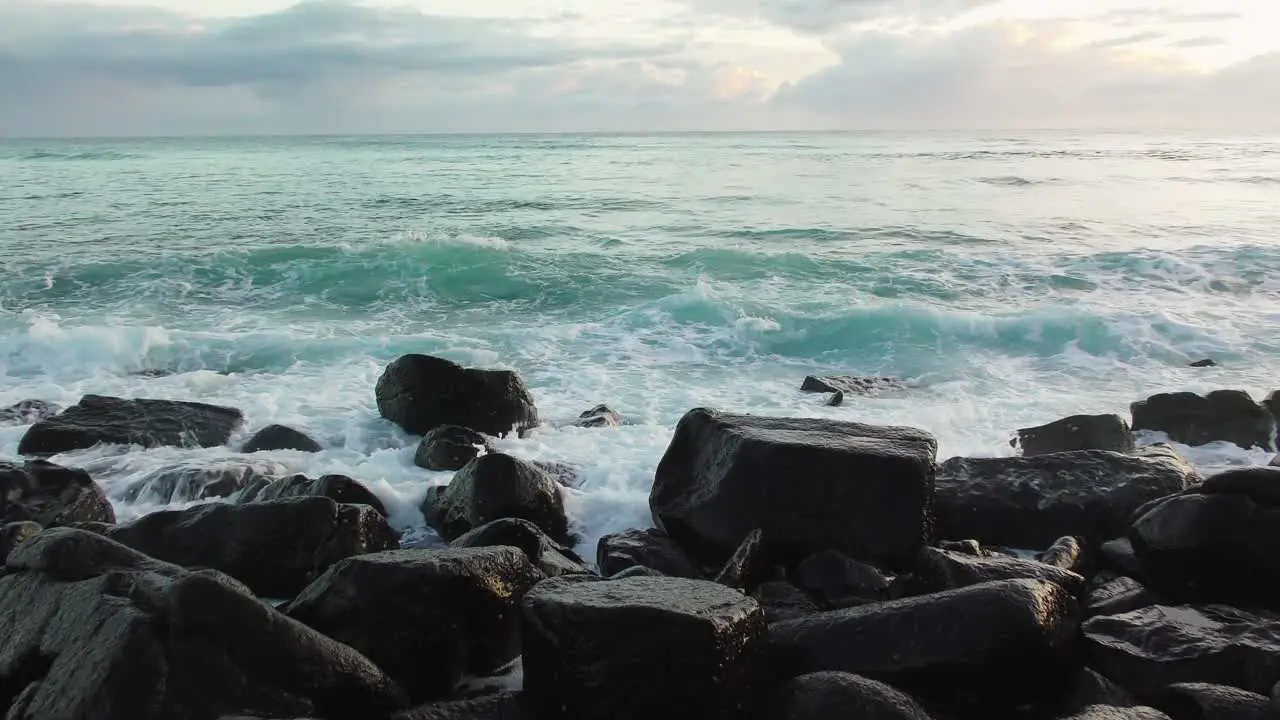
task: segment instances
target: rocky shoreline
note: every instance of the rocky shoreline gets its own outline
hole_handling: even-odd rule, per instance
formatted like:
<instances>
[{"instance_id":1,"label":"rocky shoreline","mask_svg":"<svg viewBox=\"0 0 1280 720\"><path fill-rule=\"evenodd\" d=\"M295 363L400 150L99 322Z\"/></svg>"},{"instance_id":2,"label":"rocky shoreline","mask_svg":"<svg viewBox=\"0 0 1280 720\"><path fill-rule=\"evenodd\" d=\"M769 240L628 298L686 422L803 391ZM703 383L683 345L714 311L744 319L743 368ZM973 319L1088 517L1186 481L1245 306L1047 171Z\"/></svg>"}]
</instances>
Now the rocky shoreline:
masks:
<instances>
[{"instance_id":1,"label":"rocky shoreline","mask_svg":"<svg viewBox=\"0 0 1280 720\"><path fill-rule=\"evenodd\" d=\"M289 475L277 464L245 456L176 464L137 481L128 496L165 503L219 500L117 524L111 504L89 473L44 459L99 445L224 447L244 423L239 410L196 403L87 396L67 409L32 400L0 411L0 423L30 425L18 448L25 461L0 463L0 711L13 720L321 719L326 720L589 720L610 718L961 720L1211 720L1280 718L1280 468L1246 467L1203 479L1170 445L1135 447L1133 431L1152 429L1190 446L1220 441L1275 450L1280 395L1259 402L1239 391L1164 394L1134 403L1131 416L1078 416L1014 433L1017 457L938 459L935 439L923 430L836 421L737 415L699 407L683 416L656 471L649 502L655 524L602 537L591 562L577 555L561 489L576 482L572 466L527 462L494 450L488 439L531 429L541 422L531 396L517 373L466 368L438 358L410 354L388 365L376 387L381 416L422 439L414 461L426 469L456 471L451 483L428 492L421 511L448 547L403 549L379 499L352 477ZM802 390L845 396L910 391L892 378L806 378ZM294 429L269 425L238 449L318 451L319 443ZM576 425L615 427L623 418L601 405L583 413Z\"/></svg>"}]
</instances>

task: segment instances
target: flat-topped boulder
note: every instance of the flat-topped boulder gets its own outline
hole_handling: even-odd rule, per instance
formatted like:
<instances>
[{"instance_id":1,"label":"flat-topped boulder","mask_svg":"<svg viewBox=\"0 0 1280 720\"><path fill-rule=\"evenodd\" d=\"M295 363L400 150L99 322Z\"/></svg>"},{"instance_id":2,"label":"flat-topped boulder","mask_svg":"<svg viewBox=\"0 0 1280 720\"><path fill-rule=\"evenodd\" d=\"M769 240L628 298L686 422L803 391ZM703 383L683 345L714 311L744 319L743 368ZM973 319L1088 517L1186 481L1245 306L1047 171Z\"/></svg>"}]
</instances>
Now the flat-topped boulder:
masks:
<instances>
[{"instance_id":1,"label":"flat-topped boulder","mask_svg":"<svg viewBox=\"0 0 1280 720\"><path fill-rule=\"evenodd\" d=\"M682 418L657 470L649 502L655 523L704 564L719 564L729 557L752 531L759 528L786 553L799 557L825 549L839 550L855 558L897 567L909 566L929 538L936 442L930 434L915 429L813 419L756 417L695 408Z\"/></svg>"},{"instance_id":2,"label":"flat-topped boulder","mask_svg":"<svg viewBox=\"0 0 1280 720\"><path fill-rule=\"evenodd\" d=\"M226 444L233 433L243 422L243 414L237 409L200 403L145 399L133 400L87 394L75 405L68 408L60 414L40 420L28 430L19 443L18 452L24 455L52 455L92 447L99 444L134 445L150 448L165 446L192 447L214 447Z\"/></svg>"},{"instance_id":3,"label":"flat-topped boulder","mask_svg":"<svg viewBox=\"0 0 1280 720\"><path fill-rule=\"evenodd\" d=\"M299 474L282 479L266 481L249 486L236 498L236 503L261 502L298 497L323 497L331 499L340 504L369 506L385 518L387 514L385 506L377 496L363 484L349 477L341 475L327 475L313 479Z\"/></svg>"},{"instance_id":4,"label":"flat-topped boulder","mask_svg":"<svg viewBox=\"0 0 1280 720\"><path fill-rule=\"evenodd\" d=\"M530 463L502 453L481 455L458 471L447 486L429 490L423 505L423 514L428 524L435 528L446 541L450 541L477 527L502 518L516 518L530 521L555 540L564 541L568 536L568 523L559 484L540 468Z\"/></svg>"},{"instance_id":5,"label":"flat-topped boulder","mask_svg":"<svg viewBox=\"0 0 1280 720\"><path fill-rule=\"evenodd\" d=\"M1159 394L1132 404L1133 429L1163 432L1176 442L1196 446L1220 441L1231 443L1246 449L1252 447L1273 448L1276 435L1276 419L1268 409L1254 400L1248 393L1237 390L1218 390L1203 396L1188 392Z\"/></svg>"},{"instance_id":6,"label":"flat-topped boulder","mask_svg":"<svg viewBox=\"0 0 1280 720\"><path fill-rule=\"evenodd\" d=\"M270 483L287 473L285 466L271 461L235 458L217 460L201 459L183 461L154 471L131 484L122 496L123 501L131 503L143 502L164 505L227 497L258 481Z\"/></svg>"},{"instance_id":7,"label":"flat-topped boulder","mask_svg":"<svg viewBox=\"0 0 1280 720\"><path fill-rule=\"evenodd\" d=\"M322 448L320 444L304 433L295 429L280 424L273 424L260 429L242 446L241 451L245 453L253 453L267 451L292 450L310 453L320 452Z\"/></svg>"},{"instance_id":8,"label":"flat-topped boulder","mask_svg":"<svg viewBox=\"0 0 1280 720\"><path fill-rule=\"evenodd\" d=\"M1016 446L1021 449L1021 454L1026 457L1064 452L1087 450L1101 450L1124 453L1132 452L1135 448L1133 436L1128 423L1117 414L1088 416L1084 415L1071 416L1042 426L1021 429L1016 432Z\"/></svg>"},{"instance_id":9,"label":"flat-topped boulder","mask_svg":"<svg viewBox=\"0 0 1280 720\"><path fill-rule=\"evenodd\" d=\"M532 397L522 379L514 371L465 368L447 359L417 354L403 356L389 364L379 378L375 389L377 405L382 416L411 434L422 435L441 425L456 425L489 435L500 436L536 427L539 421Z\"/></svg>"},{"instance_id":10,"label":"flat-topped boulder","mask_svg":"<svg viewBox=\"0 0 1280 720\"><path fill-rule=\"evenodd\" d=\"M885 377L846 376L807 376L802 383L801 388L802 392L831 393L839 393L851 396L864 396L875 395L885 391L902 390L906 389L906 385L897 379Z\"/></svg>"},{"instance_id":11,"label":"flat-topped boulder","mask_svg":"<svg viewBox=\"0 0 1280 720\"><path fill-rule=\"evenodd\" d=\"M102 490L84 470L67 468L42 460L33 460L22 463L0 462L0 523L31 521L45 527L51 527L82 522L115 523L114 510Z\"/></svg>"}]
</instances>

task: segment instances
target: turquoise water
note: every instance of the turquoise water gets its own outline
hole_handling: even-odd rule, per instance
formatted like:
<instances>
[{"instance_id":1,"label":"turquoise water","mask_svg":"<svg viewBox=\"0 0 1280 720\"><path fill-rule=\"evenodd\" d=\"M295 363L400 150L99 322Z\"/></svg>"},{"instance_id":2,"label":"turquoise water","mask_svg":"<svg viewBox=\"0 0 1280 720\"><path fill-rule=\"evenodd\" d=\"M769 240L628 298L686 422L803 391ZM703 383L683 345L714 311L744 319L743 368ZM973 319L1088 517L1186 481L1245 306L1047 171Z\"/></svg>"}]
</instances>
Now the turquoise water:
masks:
<instances>
[{"instance_id":1,"label":"turquoise water","mask_svg":"<svg viewBox=\"0 0 1280 720\"><path fill-rule=\"evenodd\" d=\"M616 406L633 423L617 431L552 428L502 445L513 454L579 464L587 481L569 504L588 544L604 531L648 522L645 501L653 470L680 415L693 406L917 425L938 434L942 454L1007 454L1010 430L1072 413L1124 412L1130 402L1157 391L1237 387L1260 396L1273 388L1280 351L1280 139L1050 134L1018 135L784 135L518 136L0 142L0 406L31 397L70 403L86 392L201 400L240 406L254 427L281 421L311 431L330 449L314 457L282 452L273 457L302 472L344 472L367 482L397 509L397 523L420 532L414 502L446 476L412 468L412 441L377 419L372 388L382 365L403 352L435 353L473 365L513 367L526 376L546 420L562 423L601 401ZM796 389L805 374L836 371L904 377L913 389L832 408ZM124 453L96 449L61 460L88 465L113 490L179 454L171 450ZM1203 465L1258 460L1242 451L1211 447L1192 452ZM0 428L0 456L12 455L23 428ZM1190 369L1187 361L1217 358L1218 369ZM157 379L130 374L146 368L175 371ZM125 517L148 509L117 504Z\"/></svg>"}]
</instances>

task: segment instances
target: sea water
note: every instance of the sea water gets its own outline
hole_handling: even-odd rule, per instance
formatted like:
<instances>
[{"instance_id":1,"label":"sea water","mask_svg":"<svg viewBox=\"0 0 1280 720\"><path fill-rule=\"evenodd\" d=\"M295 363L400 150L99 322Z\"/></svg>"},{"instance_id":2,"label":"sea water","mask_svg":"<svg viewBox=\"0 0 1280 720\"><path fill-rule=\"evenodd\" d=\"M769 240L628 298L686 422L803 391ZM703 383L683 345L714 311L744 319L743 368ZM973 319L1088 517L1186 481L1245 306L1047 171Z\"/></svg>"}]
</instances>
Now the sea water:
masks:
<instances>
[{"instance_id":1,"label":"sea water","mask_svg":"<svg viewBox=\"0 0 1280 720\"><path fill-rule=\"evenodd\" d=\"M0 407L31 397L69 405L86 393L189 400L234 406L246 413L245 434L274 422L305 430L327 448L321 453L263 453L296 473L352 475L384 499L409 542L431 541L417 506L428 488L450 478L412 465L415 440L377 416L373 388L385 363L406 352L440 355L471 366L515 369L527 380L547 428L496 445L516 456L579 466L582 487L568 491L567 505L586 556L603 533L651 523L646 499L659 461L681 414L694 407L916 426L936 434L941 456L1011 454L1011 431L1077 413L1127 413L1129 403L1157 392L1239 387L1260 398L1280 381L1280 139L1263 137L939 133L596 136L496 136L2 141L0 152ZM127 485L154 469L190 457L226 458L232 450L98 448L53 458L88 469L107 489L122 520L156 509L119 499ZM827 408L823 396L798 392L805 374L894 375L910 388ZM1206 471L1269 460L1269 453L1218 445L1183 450ZM608 403L628 420L616 430L564 426L597 403ZM25 427L0 427L0 459L13 457ZM1204 357L1219 367L1188 368Z\"/></svg>"}]
</instances>

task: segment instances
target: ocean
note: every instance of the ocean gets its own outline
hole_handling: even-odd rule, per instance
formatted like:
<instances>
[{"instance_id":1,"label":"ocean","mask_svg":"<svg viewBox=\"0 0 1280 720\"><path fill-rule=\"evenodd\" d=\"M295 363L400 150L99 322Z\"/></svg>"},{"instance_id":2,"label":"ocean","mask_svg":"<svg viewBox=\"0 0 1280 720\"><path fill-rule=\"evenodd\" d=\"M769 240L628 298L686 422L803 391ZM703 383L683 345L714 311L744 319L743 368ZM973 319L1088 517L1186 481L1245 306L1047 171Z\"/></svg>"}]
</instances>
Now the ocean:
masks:
<instances>
[{"instance_id":1,"label":"ocean","mask_svg":"<svg viewBox=\"0 0 1280 720\"><path fill-rule=\"evenodd\" d=\"M513 368L526 378L547 427L496 444L513 455L581 467L582 487L568 491L567 507L588 558L602 533L651 524L646 500L655 468L681 415L693 407L917 426L937 435L940 457L1009 455L1012 431L1072 414L1127 413L1129 403L1163 391L1239 388L1260 398L1280 384L1280 138L1056 133L1012 134L756 134L374 137L0 141L0 408L31 397L69 405L86 393L190 400L235 406L247 414L246 434L272 422L302 428L326 446L321 454L270 453L293 472L349 474L385 500L408 542L431 542L416 506L429 488L450 478L412 465L415 441L378 417L373 387L385 363L404 353L436 354L472 366ZM231 450L97 448L54 458L92 471L126 520L156 508L122 501L124 488L151 470L193 455L224 459ZM798 391L805 375L836 373L901 377L909 388L827 408L824 397ZM1183 450L1205 470L1270 460L1268 453L1218 445ZM617 430L563 427L599 402L621 411L628 423ZM13 457L25 427L0 427L0 459ZM1219 367L1188 368L1204 357Z\"/></svg>"}]
</instances>

